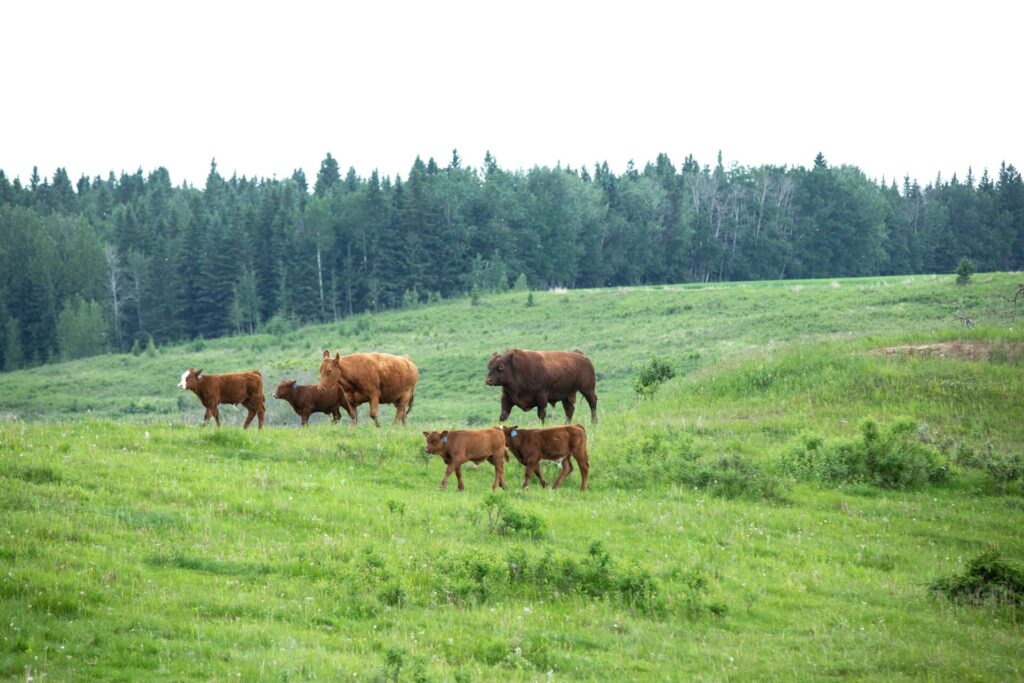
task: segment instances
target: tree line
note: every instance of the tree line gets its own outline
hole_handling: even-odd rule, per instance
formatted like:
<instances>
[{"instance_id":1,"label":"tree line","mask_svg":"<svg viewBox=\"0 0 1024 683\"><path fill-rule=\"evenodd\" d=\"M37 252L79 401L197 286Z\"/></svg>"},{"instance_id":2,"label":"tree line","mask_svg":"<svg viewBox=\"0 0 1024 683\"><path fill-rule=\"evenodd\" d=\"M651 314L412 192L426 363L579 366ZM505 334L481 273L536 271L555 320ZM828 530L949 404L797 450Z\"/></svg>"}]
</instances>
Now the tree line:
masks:
<instances>
[{"instance_id":1,"label":"tree line","mask_svg":"<svg viewBox=\"0 0 1024 683\"><path fill-rule=\"evenodd\" d=\"M760 279L836 277L952 271L962 257L972 258L980 270L1017 270L1024 261L1024 183L1013 165L1002 164L996 177L937 178L923 187L912 179L876 183L854 166L830 166L820 153L810 167L745 166L701 165L690 155L678 167L664 153L641 169L632 164L618 176L604 162L589 168L545 167L509 171L487 153L480 168L467 166L455 151L446 166L416 158L406 177L359 176L327 153L311 186L300 169L286 179L224 178L213 162L203 188L173 184L167 169L71 180L63 168L43 180L35 170L26 184L0 173L0 368L10 370L48 362L189 339L252 332L271 324L321 322L475 292L504 290L515 283L535 289Z\"/></svg>"}]
</instances>

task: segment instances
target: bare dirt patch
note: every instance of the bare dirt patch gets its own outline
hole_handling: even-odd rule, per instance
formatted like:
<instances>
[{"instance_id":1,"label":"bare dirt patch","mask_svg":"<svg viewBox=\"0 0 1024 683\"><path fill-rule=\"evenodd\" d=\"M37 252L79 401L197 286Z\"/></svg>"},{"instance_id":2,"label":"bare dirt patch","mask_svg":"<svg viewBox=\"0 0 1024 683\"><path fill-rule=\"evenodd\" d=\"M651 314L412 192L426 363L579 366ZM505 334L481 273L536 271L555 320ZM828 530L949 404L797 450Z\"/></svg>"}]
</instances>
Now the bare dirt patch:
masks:
<instances>
[{"instance_id":1,"label":"bare dirt patch","mask_svg":"<svg viewBox=\"0 0 1024 683\"><path fill-rule=\"evenodd\" d=\"M914 357L945 358L970 361L987 362L1018 363L1024 354L1024 343L997 343L970 341L947 342L893 346L872 350L871 355L890 357Z\"/></svg>"}]
</instances>

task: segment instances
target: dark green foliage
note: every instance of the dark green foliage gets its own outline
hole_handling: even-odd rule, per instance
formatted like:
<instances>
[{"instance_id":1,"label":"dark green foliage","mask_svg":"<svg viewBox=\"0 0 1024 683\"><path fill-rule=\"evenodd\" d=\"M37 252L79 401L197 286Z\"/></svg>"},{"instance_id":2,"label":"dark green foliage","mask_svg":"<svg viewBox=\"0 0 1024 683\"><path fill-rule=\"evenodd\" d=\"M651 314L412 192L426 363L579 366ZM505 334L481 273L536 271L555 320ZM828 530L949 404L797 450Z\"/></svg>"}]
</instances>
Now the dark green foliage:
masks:
<instances>
[{"instance_id":1,"label":"dark green foliage","mask_svg":"<svg viewBox=\"0 0 1024 683\"><path fill-rule=\"evenodd\" d=\"M0 174L0 301L18 329L16 341L4 332L2 367L32 366L60 356L56 320L70 298L99 302L112 325L109 345L121 352L149 334L161 345L201 335L210 338L252 330L277 315L305 324L411 305L414 299L469 296L475 305L489 292L515 290L635 285L639 284L952 271L966 252L983 271L1019 269L1024 263L1024 183L1014 165L1002 164L997 175L921 185L908 178L900 185L877 186L853 166L830 166L820 154L810 167L743 166L703 166L690 156L678 167L664 153L641 168L632 164L618 177L603 163L581 170L541 167L507 172L488 154L480 171L456 157L446 168L416 158L405 180L372 174L363 180L351 168L343 178L337 161L327 153L311 189L302 170L285 179L222 178L214 161L203 188L173 186L166 168L71 181L62 167L49 180L35 173L26 185Z\"/></svg>"},{"instance_id":2,"label":"dark green foliage","mask_svg":"<svg viewBox=\"0 0 1024 683\"><path fill-rule=\"evenodd\" d=\"M786 493L783 481L765 466L739 454L722 455L702 452L692 437L680 431L652 429L644 432L634 444L624 446L629 450L628 466L622 468L615 476L613 483L618 486L628 488L668 484L701 490L725 498L742 498L754 500L783 501Z\"/></svg>"},{"instance_id":3,"label":"dark green foliage","mask_svg":"<svg viewBox=\"0 0 1024 683\"><path fill-rule=\"evenodd\" d=\"M987 444L981 449L976 449L966 444L960 444L957 450L955 460L956 464L962 467L980 470L986 473L990 480L998 486L1004 486L1017 482L1024 482L1024 457L1019 453L1001 453L996 451L991 444Z\"/></svg>"},{"instance_id":4,"label":"dark green foliage","mask_svg":"<svg viewBox=\"0 0 1024 683\"><path fill-rule=\"evenodd\" d=\"M945 596L955 602L976 605L991 602L996 604L1020 606L1024 603L1024 569L1020 564L1005 560L996 548L991 547L969 561L963 573L935 580L931 585L932 590Z\"/></svg>"},{"instance_id":5,"label":"dark green foliage","mask_svg":"<svg viewBox=\"0 0 1024 683\"><path fill-rule=\"evenodd\" d=\"M57 322L57 341L61 360L68 360L96 355L104 352L108 349L107 340L108 324L104 318L101 307L96 301L85 302L79 296L66 301Z\"/></svg>"},{"instance_id":6,"label":"dark green foliage","mask_svg":"<svg viewBox=\"0 0 1024 683\"><path fill-rule=\"evenodd\" d=\"M545 525L542 519L533 513L523 513L516 509L504 492L491 492L484 500L484 507L487 513L489 530L500 535L522 534L532 538L537 538L545 535Z\"/></svg>"},{"instance_id":7,"label":"dark green foliage","mask_svg":"<svg viewBox=\"0 0 1024 683\"><path fill-rule=\"evenodd\" d=\"M667 359L654 357L638 369L634 378L634 391L639 398L646 398L652 396L661 384L675 376L675 371L672 365Z\"/></svg>"},{"instance_id":8,"label":"dark green foliage","mask_svg":"<svg viewBox=\"0 0 1024 683\"><path fill-rule=\"evenodd\" d=\"M903 418L882 429L872 418L861 421L859 438L826 441L816 436L805 436L790 448L783 459L783 471L799 479L811 479L840 484L868 483L887 488L909 488L944 481L948 474L948 465L934 449L918 440L916 422Z\"/></svg>"},{"instance_id":9,"label":"dark green foliage","mask_svg":"<svg viewBox=\"0 0 1024 683\"><path fill-rule=\"evenodd\" d=\"M957 266L955 272L957 276L956 280L956 284L961 285L967 285L976 271L976 266L973 260L965 257L960 260Z\"/></svg>"}]
</instances>

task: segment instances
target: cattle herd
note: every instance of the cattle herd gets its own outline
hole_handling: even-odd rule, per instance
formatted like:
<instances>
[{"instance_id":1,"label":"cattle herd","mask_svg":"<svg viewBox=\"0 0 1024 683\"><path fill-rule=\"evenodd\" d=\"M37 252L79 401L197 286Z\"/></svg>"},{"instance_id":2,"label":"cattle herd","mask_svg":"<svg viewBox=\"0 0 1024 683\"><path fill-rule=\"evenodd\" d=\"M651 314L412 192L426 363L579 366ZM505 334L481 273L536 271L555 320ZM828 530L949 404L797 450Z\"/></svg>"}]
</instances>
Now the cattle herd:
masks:
<instances>
[{"instance_id":1,"label":"cattle herd","mask_svg":"<svg viewBox=\"0 0 1024 683\"><path fill-rule=\"evenodd\" d=\"M396 405L395 423L405 424L413 403L419 370L409 357L378 353L331 354L323 351L318 385L300 385L293 379L282 380L272 396L289 402L304 427L313 413L331 414L333 422L340 420L342 408L346 411L355 426L358 406L368 402L370 417L379 428L378 411L380 403ZM556 489L573 470L573 459L581 472L581 491L588 488L589 465L586 430L579 424L566 426L537 429L521 429L516 425L474 430L454 430L424 432L426 452L439 455L447 466L440 487L445 488L452 473L456 475L459 491L464 490L460 465L490 461L496 470L492 489L505 488L504 469L509 450L525 468L524 489L535 475L544 487L548 485L541 472L541 460L559 461L562 469L552 486ZM534 409L543 423L548 405L562 404L568 423L574 414L577 392L583 395L590 408L592 421L597 422L596 374L591 362L580 350L540 352L512 348L502 354L494 353L487 366L486 385L502 387L500 422L506 421L513 406L525 411ZM189 368L182 376L178 388L194 392L205 408L204 425L212 416L220 427L219 404L241 405L248 410L244 429L256 418L261 429L265 421L265 404L262 374L256 370L241 373L205 374L202 369Z\"/></svg>"}]
</instances>

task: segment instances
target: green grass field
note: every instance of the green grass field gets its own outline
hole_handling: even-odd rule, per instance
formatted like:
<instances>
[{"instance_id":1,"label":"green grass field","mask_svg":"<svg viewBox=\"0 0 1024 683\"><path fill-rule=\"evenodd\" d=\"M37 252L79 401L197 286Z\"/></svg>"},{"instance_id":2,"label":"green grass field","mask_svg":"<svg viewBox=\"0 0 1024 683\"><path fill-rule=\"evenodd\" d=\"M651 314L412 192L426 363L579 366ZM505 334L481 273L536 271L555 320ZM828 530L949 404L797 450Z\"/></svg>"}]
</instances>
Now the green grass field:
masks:
<instances>
[{"instance_id":1,"label":"green grass field","mask_svg":"<svg viewBox=\"0 0 1024 683\"><path fill-rule=\"evenodd\" d=\"M23 680L578 680L1018 680L1024 677L1024 614L1011 595L974 604L953 602L929 588L993 546L1012 564L1024 559L1024 339L1010 302L1019 274L983 274L959 288L951 276L666 287L535 293L531 308L524 292L487 296L476 307L464 300L270 334L185 344L138 356L112 355L0 375L0 677ZM510 491L491 494L491 466L465 468L466 492L437 490L444 464L422 452L422 429L493 425L499 413L499 390L483 385L489 354L511 347L584 350L599 372L600 424L591 426L585 404L577 414L590 438L591 490L581 494L577 472L559 490L519 489L523 468L513 460L506 468ZM409 353L422 374L409 426L376 428L364 417L356 428L316 415L305 431L290 408L268 397L281 378L314 381L321 349ZM199 400L174 388L189 365L218 373L259 367L266 377L270 427L242 432L243 410L224 406L225 428L202 427ZM678 375L643 402L635 398L632 378L652 356L670 360ZM943 344L933 355L886 354L881 348ZM980 325L968 331L954 315L961 308ZM533 427L537 418L513 410L513 422Z\"/></svg>"}]
</instances>

